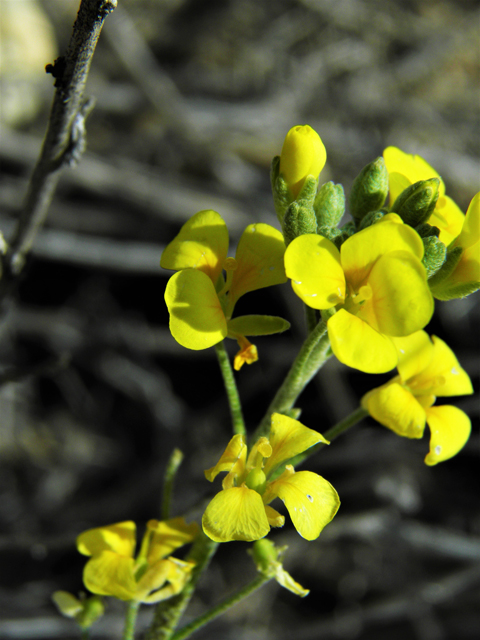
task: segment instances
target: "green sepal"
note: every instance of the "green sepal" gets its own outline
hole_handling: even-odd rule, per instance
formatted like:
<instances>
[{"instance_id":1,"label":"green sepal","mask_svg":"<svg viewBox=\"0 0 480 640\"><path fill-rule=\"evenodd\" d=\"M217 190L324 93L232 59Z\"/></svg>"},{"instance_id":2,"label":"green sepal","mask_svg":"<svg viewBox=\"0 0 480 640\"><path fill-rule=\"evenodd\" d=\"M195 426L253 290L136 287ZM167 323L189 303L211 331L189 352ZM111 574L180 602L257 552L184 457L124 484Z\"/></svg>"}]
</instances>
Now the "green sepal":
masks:
<instances>
[{"instance_id":1,"label":"green sepal","mask_svg":"<svg viewBox=\"0 0 480 640\"><path fill-rule=\"evenodd\" d=\"M431 225L427 223L423 223L415 227L415 230L421 238L425 238L433 236L438 237L440 233L440 229L438 227Z\"/></svg>"},{"instance_id":2,"label":"green sepal","mask_svg":"<svg viewBox=\"0 0 480 640\"><path fill-rule=\"evenodd\" d=\"M391 211L397 213L405 223L413 227L420 225L428 220L432 213L438 200L440 182L438 178L431 178L431 179L419 181L411 185L399 195L392 206Z\"/></svg>"},{"instance_id":3,"label":"green sepal","mask_svg":"<svg viewBox=\"0 0 480 640\"><path fill-rule=\"evenodd\" d=\"M444 263L446 259L447 248L444 243L439 240L436 236L432 235L427 237L422 238L424 246L424 255L422 261L427 273L427 278L431 278L436 273L437 273Z\"/></svg>"},{"instance_id":4,"label":"green sepal","mask_svg":"<svg viewBox=\"0 0 480 640\"><path fill-rule=\"evenodd\" d=\"M345 196L342 184L335 184L331 181L326 183L319 189L314 201L313 206L317 220L318 227L337 227L345 212Z\"/></svg>"},{"instance_id":5,"label":"green sepal","mask_svg":"<svg viewBox=\"0 0 480 640\"><path fill-rule=\"evenodd\" d=\"M306 234L315 234L317 231L317 220L313 208L304 206L303 206L297 201L291 204L288 208L283 219L282 226L282 230L284 237L286 246L298 236Z\"/></svg>"},{"instance_id":6,"label":"green sepal","mask_svg":"<svg viewBox=\"0 0 480 640\"><path fill-rule=\"evenodd\" d=\"M383 157L380 157L375 160L364 167L353 183L349 198L350 211L357 223L369 212L379 210L384 205L388 192L389 179L388 172Z\"/></svg>"},{"instance_id":7,"label":"green sepal","mask_svg":"<svg viewBox=\"0 0 480 640\"><path fill-rule=\"evenodd\" d=\"M340 230L336 227L322 226L317 229L317 234L322 236L337 244L337 239L340 239L340 244L346 239L345 234Z\"/></svg>"},{"instance_id":8,"label":"green sepal","mask_svg":"<svg viewBox=\"0 0 480 640\"><path fill-rule=\"evenodd\" d=\"M275 156L272 161L270 175L273 198L275 210L280 224L282 224L285 213L292 201L292 196L286 182L283 177L279 175L280 156Z\"/></svg>"},{"instance_id":9,"label":"green sepal","mask_svg":"<svg viewBox=\"0 0 480 640\"><path fill-rule=\"evenodd\" d=\"M383 218L387 213L385 209L381 209L376 211L372 211L366 214L362 219L358 227L358 230L361 230L370 226L374 224Z\"/></svg>"},{"instance_id":10,"label":"green sepal","mask_svg":"<svg viewBox=\"0 0 480 640\"><path fill-rule=\"evenodd\" d=\"M245 315L229 320L228 325L229 334L232 333L245 336L258 336L275 334L284 332L290 328L290 323L282 318L276 316L256 315Z\"/></svg>"},{"instance_id":11,"label":"green sepal","mask_svg":"<svg viewBox=\"0 0 480 640\"><path fill-rule=\"evenodd\" d=\"M480 289L480 282L476 282L463 283L449 286L441 283L437 286L431 288L432 293L435 298L444 301L460 298L463 298L474 293Z\"/></svg>"},{"instance_id":12,"label":"green sepal","mask_svg":"<svg viewBox=\"0 0 480 640\"><path fill-rule=\"evenodd\" d=\"M98 596L92 596L83 600L83 611L75 616L76 621L82 629L89 629L104 613L104 609L105 609L102 598Z\"/></svg>"},{"instance_id":13,"label":"green sepal","mask_svg":"<svg viewBox=\"0 0 480 640\"><path fill-rule=\"evenodd\" d=\"M312 175L307 175L304 180L303 185L295 201L301 206L310 208L313 210L318 188L318 178Z\"/></svg>"},{"instance_id":14,"label":"green sepal","mask_svg":"<svg viewBox=\"0 0 480 640\"><path fill-rule=\"evenodd\" d=\"M455 247L447 249L446 258L442 266L428 281L430 289L437 288L440 284L444 280L452 274L459 262L463 253L463 249L460 247Z\"/></svg>"}]
</instances>

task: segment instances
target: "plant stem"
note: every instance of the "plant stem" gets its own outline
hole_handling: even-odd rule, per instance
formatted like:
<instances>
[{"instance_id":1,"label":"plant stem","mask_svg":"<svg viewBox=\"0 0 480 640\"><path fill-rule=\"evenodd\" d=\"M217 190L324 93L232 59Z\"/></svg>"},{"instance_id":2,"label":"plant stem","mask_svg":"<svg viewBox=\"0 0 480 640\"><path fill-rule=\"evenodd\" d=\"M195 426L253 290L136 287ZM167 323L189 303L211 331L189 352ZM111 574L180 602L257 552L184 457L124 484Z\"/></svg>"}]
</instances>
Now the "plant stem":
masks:
<instances>
[{"instance_id":1,"label":"plant stem","mask_svg":"<svg viewBox=\"0 0 480 640\"><path fill-rule=\"evenodd\" d=\"M178 469L183 459L183 453L178 449L174 449L167 464L164 479L164 484L162 500L161 519L167 521L170 517L172 496L173 490L173 486Z\"/></svg>"},{"instance_id":2,"label":"plant stem","mask_svg":"<svg viewBox=\"0 0 480 640\"><path fill-rule=\"evenodd\" d=\"M309 334L314 330L318 322L317 311L305 304L304 306L306 323L307 325L307 330Z\"/></svg>"},{"instance_id":3,"label":"plant stem","mask_svg":"<svg viewBox=\"0 0 480 640\"><path fill-rule=\"evenodd\" d=\"M272 578L261 574L231 597L226 599L210 610L203 615L197 618L171 636L171 640L183 640L189 636L194 632L214 619L221 615L233 606L268 582Z\"/></svg>"},{"instance_id":4,"label":"plant stem","mask_svg":"<svg viewBox=\"0 0 480 640\"><path fill-rule=\"evenodd\" d=\"M328 358L327 351L329 345L326 322L321 320L307 337L302 346L285 379L277 392L253 437L254 440L269 433L271 417L273 412L285 413L290 409L307 384Z\"/></svg>"},{"instance_id":5,"label":"plant stem","mask_svg":"<svg viewBox=\"0 0 480 640\"><path fill-rule=\"evenodd\" d=\"M135 626L139 608L140 603L136 601L130 601L127 606L125 621L125 625L124 629L123 640L133 640L134 638Z\"/></svg>"},{"instance_id":6,"label":"plant stem","mask_svg":"<svg viewBox=\"0 0 480 640\"><path fill-rule=\"evenodd\" d=\"M362 407L358 407L357 409L335 425L324 434L324 437L331 442L333 440L363 419L369 413ZM285 462L276 470L271 479L274 479L282 473L286 464L297 466L313 455L327 445L321 442L320 442L310 448L306 451Z\"/></svg>"},{"instance_id":7,"label":"plant stem","mask_svg":"<svg viewBox=\"0 0 480 640\"><path fill-rule=\"evenodd\" d=\"M192 596L198 581L203 572L208 566L219 545L200 532L190 552L187 557L187 560L192 560L197 563L192 572L191 578L181 593L157 605L152 623L145 637L145 640L170 640L178 623Z\"/></svg>"},{"instance_id":8,"label":"plant stem","mask_svg":"<svg viewBox=\"0 0 480 640\"><path fill-rule=\"evenodd\" d=\"M56 89L47 130L41 153L31 177L25 201L14 237L5 260L6 273L0 293L0 297L11 291L24 265L26 255L29 251L38 232L45 220L62 168L73 165L79 158L85 147L85 118L92 105L92 101L86 101L84 97L85 85L95 49L106 15L115 9L118 0L81 0L71 39L64 57L58 58L51 67L56 79Z\"/></svg>"},{"instance_id":9,"label":"plant stem","mask_svg":"<svg viewBox=\"0 0 480 640\"><path fill-rule=\"evenodd\" d=\"M229 404L232 421L232 425L234 434L246 435L245 425L241 405L240 399L233 372L230 361L223 342L223 341L214 346L223 378Z\"/></svg>"},{"instance_id":10,"label":"plant stem","mask_svg":"<svg viewBox=\"0 0 480 640\"><path fill-rule=\"evenodd\" d=\"M86 628L81 630L81 640L89 640L90 638L90 628Z\"/></svg>"}]
</instances>

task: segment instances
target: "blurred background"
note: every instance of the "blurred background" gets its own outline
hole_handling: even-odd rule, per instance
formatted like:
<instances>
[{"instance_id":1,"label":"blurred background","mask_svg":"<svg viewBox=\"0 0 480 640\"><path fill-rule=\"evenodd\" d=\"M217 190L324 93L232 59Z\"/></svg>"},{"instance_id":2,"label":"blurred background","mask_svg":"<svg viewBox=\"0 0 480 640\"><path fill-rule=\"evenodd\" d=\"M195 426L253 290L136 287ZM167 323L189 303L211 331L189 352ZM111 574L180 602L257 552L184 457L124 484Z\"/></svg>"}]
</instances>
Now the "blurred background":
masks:
<instances>
[{"instance_id":1,"label":"blurred background","mask_svg":"<svg viewBox=\"0 0 480 640\"><path fill-rule=\"evenodd\" d=\"M321 135L329 156L320 180L342 182L347 193L354 177L389 144L422 156L444 177L448 192L464 211L480 186L479 142L480 2L467 0L118 0L118 8L107 18L93 62L86 92L97 101L87 123L87 150L78 167L64 171L44 229L38 234L17 294L2 304L0 335L0 639L78 638L73 622L59 616L49 598L56 589L81 592L84 558L75 551L75 538L83 529L133 519L140 525L159 516L164 466L175 446L186 454L175 487L173 514L199 520L205 502L217 488L203 480L203 470L215 464L232 432L214 351L185 351L171 338L163 295L169 273L159 268L160 253L191 215L204 208L216 209L228 223L232 254L244 226L258 220L278 226L270 194L269 165L291 126L308 123ZM465 640L478 637L480 627L479 396L454 399L472 417L473 435L457 458L430 469L423 464L429 441L401 439L368 418L310 461L308 468L326 477L338 491L343 503L336 518L313 544L300 538L289 522L272 536L276 543L289 545L284 567L311 593L303 600L272 583L194 636L199 639L248 640L384 639ZM11 236L46 127L53 94L53 79L43 71L67 46L80 0L0 0L1 71L0 226L7 241ZM254 429L305 336L303 309L287 284L245 296L236 311L281 315L293 323L288 334L257 339L260 361L239 371L237 378L249 429ZM323 433L357 407L361 395L390 376L368 376L330 361L301 397L302 423ZM479 392L479 293L464 300L439 304L429 330L450 344ZM222 545L184 617L186 622L254 578L255 569L243 542ZM121 637L122 604L109 600L106 616L93 629L92 637L107 640ZM139 619L139 637L151 618L152 609L144 606Z\"/></svg>"}]
</instances>

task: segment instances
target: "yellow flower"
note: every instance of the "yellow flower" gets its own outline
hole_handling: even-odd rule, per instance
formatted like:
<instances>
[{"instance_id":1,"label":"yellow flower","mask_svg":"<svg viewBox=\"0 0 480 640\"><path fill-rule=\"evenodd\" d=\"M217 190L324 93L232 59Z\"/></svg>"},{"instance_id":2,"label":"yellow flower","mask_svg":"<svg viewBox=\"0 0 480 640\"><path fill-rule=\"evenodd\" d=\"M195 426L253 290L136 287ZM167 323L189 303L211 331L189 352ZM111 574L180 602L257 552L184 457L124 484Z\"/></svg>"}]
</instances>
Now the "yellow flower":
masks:
<instances>
[{"instance_id":1,"label":"yellow flower","mask_svg":"<svg viewBox=\"0 0 480 640\"><path fill-rule=\"evenodd\" d=\"M307 471L295 472L292 465L286 465L284 472L276 479L271 479L272 475L281 464L319 442L328 443L322 435L306 427L299 422L281 414L273 414L269 438L261 437L252 448L247 457L247 447L243 435L234 435L216 466L205 471L206 478L212 482L219 472L228 472L222 483L223 490L218 493L209 504L203 516L202 523L205 534L216 542L226 542L236 540L255 541L267 536L271 526L278 527L283 526L285 518L268 504L278 497L283 501L299 534L308 540L316 539L324 527L332 520L340 505L337 492L326 480L314 473Z\"/></svg>"},{"instance_id":2,"label":"yellow flower","mask_svg":"<svg viewBox=\"0 0 480 640\"><path fill-rule=\"evenodd\" d=\"M77 539L77 550L84 555L92 556L84 568L83 579L86 588L94 594L112 596L125 601L137 601L152 604L168 598L180 592L188 581L194 564L169 556L175 549L193 541L199 529L195 522L188 526L183 518L176 518L166 521L149 520L138 556L134 557L136 542L136 528L134 522L128 521L88 530L79 535Z\"/></svg>"},{"instance_id":3,"label":"yellow flower","mask_svg":"<svg viewBox=\"0 0 480 640\"><path fill-rule=\"evenodd\" d=\"M431 466L448 459L457 454L469 438L471 426L468 416L458 408L451 405L433 406L437 396L454 396L474 393L469 376L461 367L453 352L442 340L433 335L431 341L425 331L419 331L407 337L394 339L399 353L398 375L386 384L367 393L362 399L362 405L373 418L399 435L410 438L422 438L426 422L431 431L430 450L424 462Z\"/></svg>"},{"instance_id":4,"label":"yellow flower","mask_svg":"<svg viewBox=\"0 0 480 640\"><path fill-rule=\"evenodd\" d=\"M480 191L473 198L468 208L460 234L455 239L449 249L458 247L463 250L460 259L451 273L446 277L440 280L438 284L432 286L433 295L440 299L450 299L467 295L480 287Z\"/></svg>"},{"instance_id":5,"label":"yellow flower","mask_svg":"<svg viewBox=\"0 0 480 640\"><path fill-rule=\"evenodd\" d=\"M437 172L420 156L408 154L393 146L385 149L383 155L389 174L390 198L391 207L402 191L412 184L421 180L426 180L436 177L440 180L439 193L439 198L433 212L428 221L430 225L438 227L440 231L439 239L447 246L457 237L461 230L464 218L464 214L452 199L445 195L445 184Z\"/></svg>"},{"instance_id":6,"label":"yellow flower","mask_svg":"<svg viewBox=\"0 0 480 640\"><path fill-rule=\"evenodd\" d=\"M231 318L236 303L241 296L250 291L286 282L283 261L285 248L282 234L269 225L261 223L249 225L240 238L235 259L227 258L228 246L228 231L222 218L215 211L207 210L197 213L184 225L177 236L163 251L160 265L164 268L178 271L168 281L165 293L165 299L170 315L170 330L173 336L182 346L194 350L206 349L229 337L237 340L240 347L234 365L237 370L246 362L251 363L258 359L255 347L246 340L245 336L267 335L288 330L289 323L279 317L254 315ZM226 270L226 281L221 273Z\"/></svg>"},{"instance_id":7,"label":"yellow flower","mask_svg":"<svg viewBox=\"0 0 480 640\"><path fill-rule=\"evenodd\" d=\"M332 242L320 235L309 234L300 236L289 245L285 254L286 275L291 278L294 291L307 305L315 309L326 310L337 306L337 311L328 320L327 327L333 353L342 363L368 373L383 373L397 365L397 353L391 337L408 335L426 325L433 312L433 299L427 284L425 269L421 263L423 255L423 244L418 234L395 214L388 214L379 222L353 235L344 242L339 251Z\"/></svg>"},{"instance_id":8,"label":"yellow flower","mask_svg":"<svg viewBox=\"0 0 480 640\"><path fill-rule=\"evenodd\" d=\"M287 134L284 141L280 157L280 162L279 171L283 176L295 200L304 184L305 179L308 175L312 175L317 179L325 164L326 160L326 150L318 134L308 125L299 125L291 128Z\"/></svg>"}]
</instances>

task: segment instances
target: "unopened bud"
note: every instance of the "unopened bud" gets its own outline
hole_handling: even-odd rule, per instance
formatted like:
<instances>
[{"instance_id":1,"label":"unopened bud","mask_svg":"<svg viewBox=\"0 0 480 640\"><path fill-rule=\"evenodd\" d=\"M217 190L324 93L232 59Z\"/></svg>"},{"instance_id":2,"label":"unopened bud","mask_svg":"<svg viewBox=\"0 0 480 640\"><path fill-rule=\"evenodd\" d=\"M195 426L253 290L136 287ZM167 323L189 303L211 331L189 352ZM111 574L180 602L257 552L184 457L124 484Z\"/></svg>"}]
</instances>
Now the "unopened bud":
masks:
<instances>
[{"instance_id":1,"label":"unopened bud","mask_svg":"<svg viewBox=\"0 0 480 640\"><path fill-rule=\"evenodd\" d=\"M366 165L357 177L355 178L349 198L350 210L353 217L358 223L368 212L379 210L385 202L388 192L389 177L384 161L382 157L378 157L376 160Z\"/></svg>"},{"instance_id":2,"label":"unopened bud","mask_svg":"<svg viewBox=\"0 0 480 640\"><path fill-rule=\"evenodd\" d=\"M425 222L429 219L435 208L439 195L439 190L440 182L438 178L431 178L431 179L419 181L411 185L402 192L395 201L390 211L397 213L401 217L405 224L415 227Z\"/></svg>"}]
</instances>

